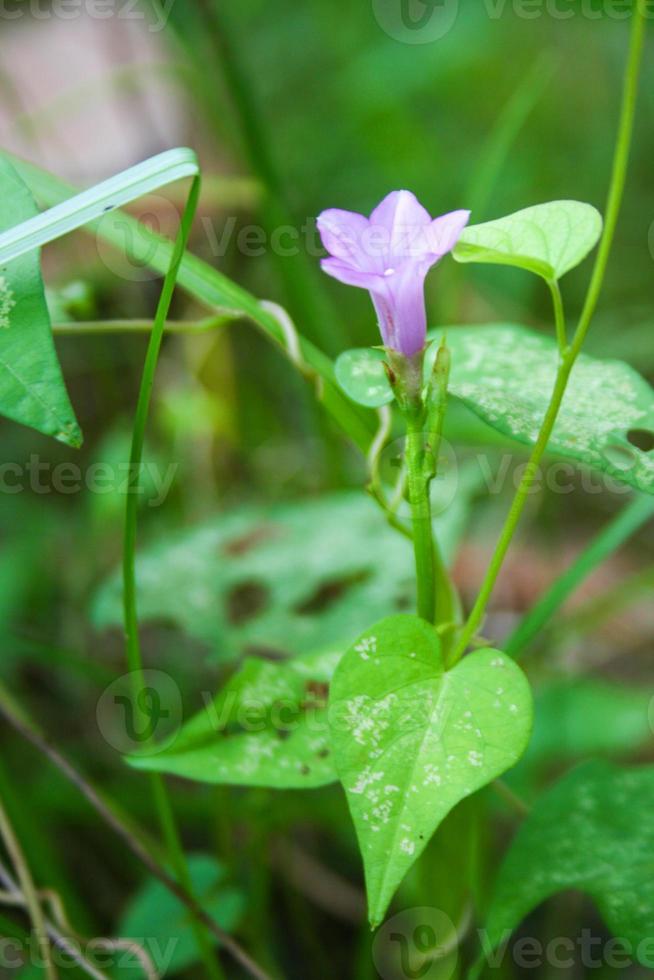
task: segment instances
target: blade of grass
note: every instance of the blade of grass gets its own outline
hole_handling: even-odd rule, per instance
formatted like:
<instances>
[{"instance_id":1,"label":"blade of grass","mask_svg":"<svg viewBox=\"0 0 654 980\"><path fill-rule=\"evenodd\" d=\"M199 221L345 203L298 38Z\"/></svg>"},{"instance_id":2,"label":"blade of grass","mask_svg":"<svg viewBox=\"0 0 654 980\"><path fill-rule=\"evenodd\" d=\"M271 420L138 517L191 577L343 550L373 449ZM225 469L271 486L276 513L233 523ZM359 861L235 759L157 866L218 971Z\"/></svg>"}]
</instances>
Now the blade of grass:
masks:
<instances>
[{"instance_id":1,"label":"blade of grass","mask_svg":"<svg viewBox=\"0 0 654 980\"><path fill-rule=\"evenodd\" d=\"M187 177L194 177L200 172L196 154L190 149L178 148L163 153L149 159L53 206L49 210L6 231L0 237L0 265L36 249L92 222L106 213L162 188L168 184Z\"/></svg>"},{"instance_id":2,"label":"blade of grass","mask_svg":"<svg viewBox=\"0 0 654 980\"><path fill-rule=\"evenodd\" d=\"M263 308L257 299L202 260L188 253L184 257L179 270L178 285L211 311L233 319L249 319L288 355L284 332L277 318ZM347 399L335 382L332 360L304 337L298 337L304 375L319 386L321 402L339 426L363 453L367 452L374 433L373 413L363 411ZM113 216L120 221L96 221L84 226L84 230L92 233L126 253L131 260L163 274L169 266L173 247L170 241L146 228L135 218L122 211ZM74 188L38 167L2 150L2 155L12 162L38 200L47 206L54 206L75 194Z\"/></svg>"},{"instance_id":3,"label":"blade of grass","mask_svg":"<svg viewBox=\"0 0 654 980\"><path fill-rule=\"evenodd\" d=\"M506 653L517 658L536 637L566 601L592 573L601 564L617 551L637 530L654 517L654 498L639 495L605 527L582 552L568 569L539 600L524 617L503 647Z\"/></svg>"},{"instance_id":4,"label":"blade of grass","mask_svg":"<svg viewBox=\"0 0 654 980\"><path fill-rule=\"evenodd\" d=\"M200 190L199 164L193 151L181 148L165 152L60 203L45 212L7 231L0 237L0 262L16 258L91 222L107 212L185 177L192 177L193 181L166 271L146 356L135 417L130 462L130 484L127 496L123 559L125 628L128 664L133 680L133 693L136 704L144 686L143 669L138 632L135 570L138 494L142 456L150 398L165 324L196 209ZM178 878L188 892L192 892L192 883L170 800L162 776L151 773L150 778L155 806L171 863ZM202 925L194 918L191 925L208 976L214 980L223 980L224 975Z\"/></svg>"},{"instance_id":5,"label":"blade of grass","mask_svg":"<svg viewBox=\"0 0 654 980\"><path fill-rule=\"evenodd\" d=\"M185 16L178 24L178 30L196 63L202 66L202 82L199 93L215 126L219 139L224 139L224 114L216 99L214 87L206 85L206 72L216 66L217 83L222 79L229 93L247 162L263 190L258 212L270 242L277 230L285 228L300 229L288 201L285 186L276 161L273 145L251 81L258 76L247 69L245 54L240 45L239 33L232 28L232 12L227 5L210 0L200 0L197 19ZM304 332L328 352L333 354L348 346L343 323L334 309L315 265L299 245L294 255L282 255L280 249L270 248L269 253L281 281L291 314L295 320L302 323ZM196 52L203 48L208 56L199 60ZM210 99L205 98L208 91L212 93Z\"/></svg>"},{"instance_id":6,"label":"blade of grass","mask_svg":"<svg viewBox=\"0 0 654 980\"><path fill-rule=\"evenodd\" d=\"M139 635L137 604L137 590L135 569L138 511L138 497L144 441L152 390L166 321L175 288L180 265L185 251L196 210L200 189L199 167L196 162L191 188L163 284L147 350L134 421L129 468L130 477L126 502L123 559L123 591L124 617L128 664L132 679L134 704L138 704L145 685ZM188 892L192 894L192 882L171 802L163 778L160 774L152 773L149 777L160 824L172 866L179 881ZM191 922L196 943L208 977L212 980L224 980L224 974L203 926L194 917Z\"/></svg>"}]
</instances>

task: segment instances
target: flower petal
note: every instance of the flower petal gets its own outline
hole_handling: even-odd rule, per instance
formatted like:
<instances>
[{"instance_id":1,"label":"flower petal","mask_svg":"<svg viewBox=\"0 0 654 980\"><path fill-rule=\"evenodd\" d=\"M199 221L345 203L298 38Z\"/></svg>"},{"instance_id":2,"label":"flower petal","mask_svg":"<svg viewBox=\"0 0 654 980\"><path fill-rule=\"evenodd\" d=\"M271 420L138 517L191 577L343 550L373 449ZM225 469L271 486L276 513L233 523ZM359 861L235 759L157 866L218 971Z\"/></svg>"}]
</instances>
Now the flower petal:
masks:
<instances>
[{"instance_id":1,"label":"flower petal","mask_svg":"<svg viewBox=\"0 0 654 980\"><path fill-rule=\"evenodd\" d=\"M360 270L344 262L337 258L327 258L321 260L321 267L324 272L343 283L354 286L371 290L378 288L380 283L383 279L375 273L371 273Z\"/></svg>"},{"instance_id":2,"label":"flower petal","mask_svg":"<svg viewBox=\"0 0 654 980\"><path fill-rule=\"evenodd\" d=\"M388 236L388 244L385 260L385 268L394 268L400 263L409 259L419 258L429 250L424 231L431 225L431 217L424 207L420 204L414 194L405 190L392 192L375 208L370 217L370 228L378 232L385 231Z\"/></svg>"},{"instance_id":3,"label":"flower petal","mask_svg":"<svg viewBox=\"0 0 654 980\"><path fill-rule=\"evenodd\" d=\"M428 269L427 265L405 263L397 272L385 278L378 277L378 286L369 290L377 313L380 331L386 346L407 356L413 356L425 346L427 324L424 291L424 280Z\"/></svg>"},{"instance_id":4,"label":"flower petal","mask_svg":"<svg viewBox=\"0 0 654 980\"><path fill-rule=\"evenodd\" d=\"M368 227L368 220L365 216L358 213L339 209L327 209L320 214L317 219L317 225L323 245L330 255L358 268L366 268L368 264L360 262L364 236Z\"/></svg>"},{"instance_id":5,"label":"flower petal","mask_svg":"<svg viewBox=\"0 0 654 980\"><path fill-rule=\"evenodd\" d=\"M441 257L451 251L455 246L462 232L469 220L471 212L467 210L457 210L434 219L426 231L426 235L429 246L429 251L434 255Z\"/></svg>"}]
</instances>

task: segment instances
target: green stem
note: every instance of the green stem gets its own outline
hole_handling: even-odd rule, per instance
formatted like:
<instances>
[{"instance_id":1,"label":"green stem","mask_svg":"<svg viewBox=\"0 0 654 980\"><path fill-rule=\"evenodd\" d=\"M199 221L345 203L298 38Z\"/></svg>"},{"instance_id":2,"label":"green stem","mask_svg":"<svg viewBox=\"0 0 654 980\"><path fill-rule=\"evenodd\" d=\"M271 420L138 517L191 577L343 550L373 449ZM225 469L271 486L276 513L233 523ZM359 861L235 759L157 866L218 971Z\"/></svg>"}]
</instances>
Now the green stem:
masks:
<instances>
[{"instance_id":1,"label":"green stem","mask_svg":"<svg viewBox=\"0 0 654 980\"><path fill-rule=\"evenodd\" d=\"M126 507L123 558L123 596L127 659L132 678L133 696L136 704L144 686L143 667L138 628L135 564L140 473L148 414L160 348L180 265L185 251L199 196L200 178L194 178L162 289L149 341L141 382L134 423L130 459L130 476ZM152 772L150 779L155 806L172 868L184 889L192 894L192 882L176 825L173 811L162 775ZM191 924L208 976L216 980L223 980L224 975L213 953L206 931L194 917Z\"/></svg>"},{"instance_id":2,"label":"green stem","mask_svg":"<svg viewBox=\"0 0 654 980\"><path fill-rule=\"evenodd\" d=\"M598 301L614 236L625 184L633 130L639 74L642 58L647 0L638 0L633 15L629 54L626 69L618 133L606 210L604 229L582 313L572 343L560 363L553 392L537 441L525 470L476 601L461 635L452 661L457 662L465 651L480 625L508 549L516 530L534 479L537 474L558 415L572 369L579 354Z\"/></svg>"},{"instance_id":3,"label":"green stem","mask_svg":"<svg viewBox=\"0 0 654 980\"><path fill-rule=\"evenodd\" d=\"M448 388L451 364L449 351L444 337L438 352L434 367L432 382L432 404L428 413L428 426L429 454L426 464L428 479L427 494L431 485L431 481L437 477L443 436L443 430L448 401ZM436 626L449 626L449 630L441 633L444 656L448 659L452 640L451 629L455 623L461 623L461 606L459 596L441 552L437 536L432 530L432 540L437 599Z\"/></svg>"},{"instance_id":4,"label":"green stem","mask_svg":"<svg viewBox=\"0 0 654 980\"><path fill-rule=\"evenodd\" d=\"M63 336L75 336L79 335L149 333L153 328L153 321L149 319L121 319L117 320L81 321L69 321L52 324L53 333ZM167 320L164 327L166 333L175 334L193 334L204 333L224 326L231 322L231 318L218 316L214 316L195 321L175 321Z\"/></svg>"},{"instance_id":5,"label":"green stem","mask_svg":"<svg viewBox=\"0 0 654 980\"><path fill-rule=\"evenodd\" d=\"M560 356L564 357L568 350L567 331L563 303L559 284L557 280L548 280L547 283L552 297L555 319L556 333Z\"/></svg>"},{"instance_id":6,"label":"green stem","mask_svg":"<svg viewBox=\"0 0 654 980\"><path fill-rule=\"evenodd\" d=\"M406 453L409 497L412 513L413 537L417 582L417 603L418 615L430 623L435 623L435 601L436 589L435 556L431 518L431 506L429 492L429 477L425 468L424 438L420 417L415 415L407 417L407 444Z\"/></svg>"},{"instance_id":7,"label":"green stem","mask_svg":"<svg viewBox=\"0 0 654 980\"><path fill-rule=\"evenodd\" d=\"M528 646L567 599L591 573L629 539L641 526L654 517L654 500L647 496L638 496L603 529L565 572L529 611L511 635L503 648L507 654L516 657Z\"/></svg>"},{"instance_id":8,"label":"green stem","mask_svg":"<svg viewBox=\"0 0 654 980\"><path fill-rule=\"evenodd\" d=\"M599 300L619 216L625 185L631 147L647 18L651 16L648 11L648 0L636 0L633 11L630 47L623 88L621 112L612 169L611 179L604 220L604 229L593 271L589 288L572 344L573 351L578 353L583 343Z\"/></svg>"}]
</instances>

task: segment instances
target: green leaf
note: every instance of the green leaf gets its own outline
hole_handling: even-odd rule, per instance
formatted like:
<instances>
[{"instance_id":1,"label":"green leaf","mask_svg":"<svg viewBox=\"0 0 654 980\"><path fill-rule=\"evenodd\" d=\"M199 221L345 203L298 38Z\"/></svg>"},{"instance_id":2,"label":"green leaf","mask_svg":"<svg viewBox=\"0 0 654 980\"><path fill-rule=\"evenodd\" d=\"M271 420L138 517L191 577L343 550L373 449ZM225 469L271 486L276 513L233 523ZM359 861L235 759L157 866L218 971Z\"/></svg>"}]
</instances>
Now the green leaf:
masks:
<instances>
[{"instance_id":1,"label":"green leaf","mask_svg":"<svg viewBox=\"0 0 654 980\"><path fill-rule=\"evenodd\" d=\"M211 265L187 252L183 257L178 276L177 285L209 308L232 319L249 318L273 341L292 355L293 344L289 347L289 332L275 312ZM112 216L115 220L99 220L87 225L85 230L123 252L138 266L150 268L164 275L170 264L175 243L149 229L135 217L123 211L115 211ZM367 452L374 433L370 420L350 403L336 384L331 359L303 337L297 336L300 358L291 358L300 364L309 377L320 378L321 402L327 411L363 452ZM77 190L51 174L4 151L0 151L0 157L10 160L41 203L53 206L66 202Z\"/></svg>"},{"instance_id":2,"label":"green leaf","mask_svg":"<svg viewBox=\"0 0 654 980\"><path fill-rule=\"evenodd\" d=\"M82 436L66 391L52 337L51 326L41 277L38 251L32 251L0 266L0 414L74 447L81 446ZM25 184L7 161L0 157L0 232L20 224L38 213L36 206Z\"/></svg>"},{"instance_id":3,"label":"green leaf","mask_svg":"<svg viewBox=\"0 0 654 980\"><path fill-rule=\"evenodd\" d=\"M511 265L530 271L548 280L557 280L581 262L595 246L601 234L603 221L599 212L591 205L574 201L558 201L527 208L505 217L465 228L453 253L455 259L460 262L474 262Z\"/></svg>"},{"instance_id":4,"label":"green leaf","mask_svg":"<svg viewBox=\"0 0 654 980\"><path fill-rule=\"evenodd\" d=\"M343 352L337 359L335 365L335 373L337 382L350 399L359 404L371 408L378 408L392 401L394 396L389 384L384 366L385 357L382 351L370 348L359 348Z\"/></svg>"},{"instance_id":5,"label":"green leaf","mask_svg":"<svg viewBox=\"0 0 654 980\"><path fill-rule=\"evenodd\" d=\"M123 938L133 939L143 945L153 960L159 976L172 975L188 968L201 958L196 944L188 910L158 879L150 879L142 887L129 904L118 926L118 934ZM225 870L212 856L196 854L189 856L188 862L193 892L205 911L227 932L233 931L243 916L246 903L243 893L225 884ZM130 965L122 962L115 975L128 980L142 980L144 974L135 957L130 957ZM210 940L215 942L215 937L207 933Z\"/></svg>"},{"instance_id":6,"label":"green leaf","mask_svg":"<svg viewBox=\"0 0 654 980\"><path fill-rule=\"evenodd\" d=\"M328 686L342 652L297 657L289 664L274 664L250 658L212 702L185 725L171 744L161 753L130 757L127 761L135 768L168 773L203 782L281 788L312 788L328 784L336 780L329 743L326 705Z\"/></svg>"},{"instance_id":7,"label":"green leaf","mask_svg":"<svg viewBox=\"0 0 654 980\"><path fill-rule=\"evenodd\" d=\"M559 357L556 341L519 325L492 324L483 326L447 328L447 343L453 356L449 390L492 427L524 444L534 445L552 393ZM549 452L586 465L638 490L654 494L654 453L643 451L630 443L628 435L634 431L654 432L654 390L634 369L620 361L603 361L581 354L573 370L549 446ZM434 343L426 357L427 368L435 356ZM433 339L440 339L443 330L433 331Z\"/></svg>"},{"instance_id":8,"label":"green leaf","mask_svg":"<svg viewBox=\"0 0 654 980\"><path fill-rule=\"evenodd\" d=\"M499 652L485 648L466 657L452 671L444 672L438 635L425 621L413 616L391 616L364 633L342 659L334 674L329 701L332 744L337 771L345 788L364 861L370 917L373 927L382 920L395 890L445 816L458 803L515 764L527 746L532 720L531 694L525 677L515 663Z\"/></svg>"},{"instance_id":9,"label":"green leaf","mask_svg":"<svg viewBox=\"0 0 654 980\"><path fill-rule=\"evenodd\" d=\"M223 661L263 650L278 659L317 650L343 649L369 624L392 610L411 608L415 602L415 572L411 544L387 525L382 511L361 492L344 492L309 501L275 505L269 508L245 507L226 513L153 546L138 559L137 568L140 620L172 620L190 635L209 645ZM445 554L451 560L464 527L467 503L474 490L473 485L454 500L434 522ZM99 627L121 623L122 587L120 576L114 576L97 596L93 616Z\"/></svg>"},{"instance_id":10,"label":"green leaf","mask_svg":"<svg viewBox=\"0 0 654 980\"><path fill-rule=\"evenodd\" d=\"M495 888L487 923L488 949L497 947L533 909L552 895L567 889L581 890L594 900L608 927L624 942L630 943L638 959L638 945L648 938L648 961L640 957L645 965L652 967L651 938L654 934L654 765L627 769L603 762L589 762L571 771L540 799L518 833L502 865Z\"/></svg>"}]
</instances>

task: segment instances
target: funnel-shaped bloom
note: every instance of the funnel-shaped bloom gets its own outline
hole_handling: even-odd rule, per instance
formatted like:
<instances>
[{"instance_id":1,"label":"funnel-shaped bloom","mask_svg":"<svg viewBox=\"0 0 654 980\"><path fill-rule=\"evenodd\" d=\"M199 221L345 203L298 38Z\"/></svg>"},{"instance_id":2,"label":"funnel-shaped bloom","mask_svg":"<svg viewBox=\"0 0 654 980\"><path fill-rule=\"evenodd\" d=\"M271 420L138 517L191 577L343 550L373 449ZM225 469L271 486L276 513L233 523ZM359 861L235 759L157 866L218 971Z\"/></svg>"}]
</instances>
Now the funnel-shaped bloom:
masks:
<instances>
[{"instance_id":1,"label":"funnel-shaped bloom","mask_svg":"<svg viewBox=\"0 0 654 980\"><path fill-rule=\"evenodd\" d=\"M368 289L376 310L380 329L385 346L409 357L423 349L426 337L426 315L424 293L424 280L429 269L454 247L470 216L470 211L459 210L433 220L411 192L403 190L390 193L374 210L369 218L357 213L329 208L319 216L317 222L323 244L330 256L320 262L324 271L344 283Z\"/></svg>"}]
</instances>

